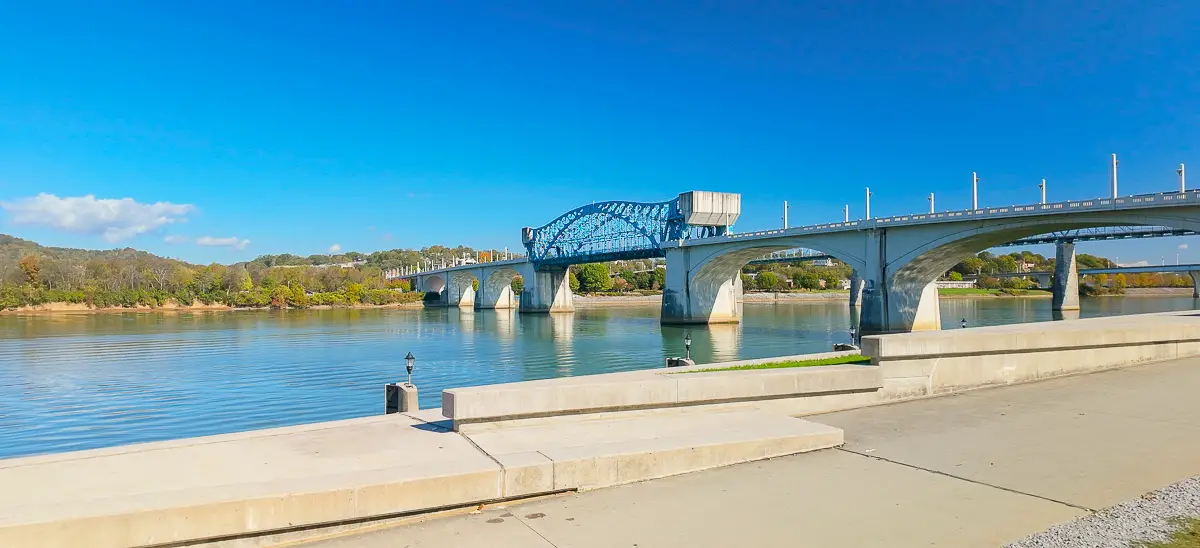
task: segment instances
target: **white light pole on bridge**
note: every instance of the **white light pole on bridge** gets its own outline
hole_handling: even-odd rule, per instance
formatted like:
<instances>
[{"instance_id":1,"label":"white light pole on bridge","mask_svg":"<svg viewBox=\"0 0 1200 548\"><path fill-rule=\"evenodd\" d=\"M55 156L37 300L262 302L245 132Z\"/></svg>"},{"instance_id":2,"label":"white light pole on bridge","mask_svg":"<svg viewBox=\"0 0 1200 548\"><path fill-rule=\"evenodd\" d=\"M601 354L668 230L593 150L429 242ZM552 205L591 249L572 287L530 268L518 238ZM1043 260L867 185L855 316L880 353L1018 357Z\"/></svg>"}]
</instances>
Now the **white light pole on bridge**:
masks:
<instances>
[{"instance_id":1,"label":"white light pole on bridge","mask_svg":"<svg viewBox=\"0 0 1200 548\"><path fill-rule=\"evenodd\" d=\"M979 180L976 172L972 172L972 209L977 211L978 207L978 197L977 188Z\"/></svg>"},{"instance_id":2,"label":"white light pole on bridge","mask_svg":"<svg viewBox=\"0 0 1200 548\"><path fill-rule=\"evenodd\" d=\"M1118 177L1117 173L1118 165L1117 155L1113 152L1112 156L1111 173L1111 197L1115 200L1118 196Z\"/></svg>"},{"instance_id":3,"label":"white light pole on bridge","mask_svg":"<svg viewBox=\"0 0 1200 548\"><path fill-rule=\"evenodd\" d=\"M1041 198L1040 203L1044 205L1046 202L1046 179L1043 178L1041 183L1038 186L1041 192Z\"/></svg>"},{"instance_id":4,"label":"white light pole on bridge","mask_svg":"<svg viewBox=\"0 0 1200 548\"><path fill-rule=\"evenodd\" d=\"M929 213L931 214L935 213L934 193L931 192L928 197L929 205L930 203L930 208Z\"/></svg>"},{"instance_id":5,"label":"white light pole on bridge","mask_svg":"<svg viewBox=\"0 0 1200 548\"><path fill-rule=\"evenodd\" d=\"M865 198L865 216L866 220L871 220L870 207L870 200L872 193L868 187L866 187Z\"/></svg>"},{"instance_id":6,"label":"white light pole on bridge","mask_svg":"<svg viewBox=\"0 0 1200 548\"><path fill-rule=\"evenodd\" d=\"M1180 191L1181 193L1186 191L1185 166L1182 162L1177 170L1179 178Z\"/></svg>"},{"instance_id":7,"label":"white light pole on bridge","mask_svg":"<svg viewBox=\"0 0 1200 548\"><path fill-rule=\"evenodd\" d=\"M788 202L785 200L783 203L782 228L786 230L789 228L788 223L788 211L789 209Z\"/></svg>"},{"instance_id":8,"label":"white light pole on bridge","mask_svg":"<svg viewBox=\"0 0 1200 548\"><path fill-rule=\"evenodd\" d=\"M844 214L844 222L849 222L848 204L845 204L842 210Z\"/></svg>"}]
</instances>

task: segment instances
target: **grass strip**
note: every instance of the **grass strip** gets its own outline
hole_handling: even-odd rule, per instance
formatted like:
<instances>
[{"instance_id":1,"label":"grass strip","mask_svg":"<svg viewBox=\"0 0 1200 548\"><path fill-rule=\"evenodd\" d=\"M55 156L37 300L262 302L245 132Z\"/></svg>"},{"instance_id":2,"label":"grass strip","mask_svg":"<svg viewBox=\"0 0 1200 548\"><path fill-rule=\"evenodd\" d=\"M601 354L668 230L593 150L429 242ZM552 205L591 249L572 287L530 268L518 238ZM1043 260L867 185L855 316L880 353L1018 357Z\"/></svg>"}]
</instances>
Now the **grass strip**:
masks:
<instances>
[{"instance_id":1,"label":"grass strip","mask_svg":"<svg viewBox=\"0 0 1200 548\"><path fill-rule=\"evenodd\" d=\"M1200 548L1200 519L1194 518L1178 518L1172 523L1179 528L1172 532L1168 540L1159 542L1140 542L1133 545L1142 548Z\"/></svg>"},{"instance_id":2,"label":"grass strip","mask_svg":"<svg viewBox=\"0 0 1200 548\"><path fill-rule=\"evenodd\" d=\"M864 365L870 363L870 358L862 355L849 355L837 357L805 360L797 360L735 366L719 368L694 370L671 372L673 374L682 374L706 372L729 371L755 370L789 368L846 364Z\"/></svg>"}]
</instances>

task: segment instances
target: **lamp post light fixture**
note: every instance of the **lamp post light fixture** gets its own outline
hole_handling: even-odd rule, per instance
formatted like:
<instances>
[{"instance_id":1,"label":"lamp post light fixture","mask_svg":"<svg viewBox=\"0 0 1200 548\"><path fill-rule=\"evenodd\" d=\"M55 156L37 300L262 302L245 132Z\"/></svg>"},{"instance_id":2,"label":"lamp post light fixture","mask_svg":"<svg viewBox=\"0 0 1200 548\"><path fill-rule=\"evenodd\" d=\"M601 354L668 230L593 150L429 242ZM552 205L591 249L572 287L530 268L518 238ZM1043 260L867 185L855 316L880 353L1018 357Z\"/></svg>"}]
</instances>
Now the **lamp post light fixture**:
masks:
<instances>
[{"instance_id":1,"label":"lamp post light fixture","mask_svg":"<svg viewBox=\"0 0 1200 548\"><path fill-rule=\"evenodd\" d=\"M690 349L692 341L690 333L685 335L684 342L685 346L686 358L690 360Z\"/></svg>"},{"instance_id":2,"label":"lamp post light fixture","mask_svg":"<svg viewBox=\"0 0 1200 548\"><path fill-rule=\"evenodd\" d=\"M408 352L404 359L405 360L406 368L408 375L408 380L407 384L411 386L412 384L412 375L415 365L416 359L411 352Z\"/></svg>"}]
</instances>

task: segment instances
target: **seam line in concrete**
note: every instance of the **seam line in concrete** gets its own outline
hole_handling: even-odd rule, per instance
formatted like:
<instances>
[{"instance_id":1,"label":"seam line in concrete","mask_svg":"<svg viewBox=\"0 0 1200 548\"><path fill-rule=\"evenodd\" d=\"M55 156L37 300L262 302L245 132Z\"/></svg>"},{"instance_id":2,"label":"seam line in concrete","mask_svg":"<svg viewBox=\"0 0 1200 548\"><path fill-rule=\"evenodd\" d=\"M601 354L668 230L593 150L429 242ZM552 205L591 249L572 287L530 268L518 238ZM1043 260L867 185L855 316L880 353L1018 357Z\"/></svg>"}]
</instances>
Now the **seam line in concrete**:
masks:
<instances>
[{"instance_id":1,"label":"seam line in concrete","mask_svg":"<svg viewBox=\"0 0 1200 548\"><path fill-rule=\"evenodd\" d=\"M551 487L556 488L558 484L556 474L556 469L554 460L549 457L539 450L538 449L537 454L541 456L551 463Z\"/></svg>"},{"instance_id":2,"label":"seam line in concrete","mask_svg":"<svg viewBox=\"0 0 1200 548\"><path fill-rule=\"evenodd\" d=\"M1035 498L1091 513L1098 512L1095 509L1048 497L1018 490L947 473L937 470L914 465L882 457L851 450L844 447L837 447L836 449L852 454L918 470L958 480L1004 491L1011 493Z\"/></svg>"},{"instance_id":3,"label":"seam line in concrete","mask_svg":"<svg viewBox=\"0 0 1200 548\"><path fill-rule=\"evenodd\" d=\"M547 544L553 548L558 548L558 545L557 545L551 541L544 535L535 529L531 526L522 518L517 514L513 512L513 517L520 523L532 532L537 535L544 540Z\"/></svg>"}]
</instances>

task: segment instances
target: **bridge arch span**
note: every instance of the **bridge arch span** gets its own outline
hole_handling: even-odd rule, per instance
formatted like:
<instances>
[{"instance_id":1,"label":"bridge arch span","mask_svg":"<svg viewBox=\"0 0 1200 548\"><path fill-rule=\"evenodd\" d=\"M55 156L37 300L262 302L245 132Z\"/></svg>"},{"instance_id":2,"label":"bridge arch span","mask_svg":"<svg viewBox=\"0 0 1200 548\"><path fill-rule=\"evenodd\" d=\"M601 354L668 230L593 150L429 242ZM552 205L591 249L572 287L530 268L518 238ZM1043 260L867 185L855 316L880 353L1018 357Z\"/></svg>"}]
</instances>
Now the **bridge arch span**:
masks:
<instances>
[{"instance_id":1,"label":"bridge arch span","mask_svg":"<svg viewBox=\"0 0 1200 548\"><path fill-rule=\"evenodd\" d=\"M447 296L447 305L453 307L474 308L476 293L475 286L477 278L475 270L456 270L448 273L449 281L446 288Z\"/></svg>"},{"instance_id":2,"label":"bridge arch span","mask_svg":"<svg viewBox=\"0 0 1200 548\"><path fill-rule=\"evenodd\" d=\"M882 263L868 266L866 271L875 273L864 294L863 331L905 331L913 329L936 329L940 321L936 292L932 284L941 275L959 262L982 251L1014 240L1057 231L1115 226L1161 226L1190 230L1200 229L1200 222L1176 211L1137 212L1121 211L1087 213L1073 216L1068 219L1051 217L1016 218L954 226L948 224L935 230L932 224L928 230L894 230L885 237L881 255L884 259Z\"/></svg>"},{"instance_id":3,"label":"bridge arch span","mask_svg":"<svg viewBox=\"0 0 1200 548\"><path fill-rule=\"evenodd\" d=\"M446 283L442 276L436 275L425 277L422 283L421 290L427 292L441 293L446 288Z\"/></svg>"},{"instance_id":4,"label":"bridge arch span","mask_svg":"<svg viewBox=\"0 0 1200 548\"><path fill-rule=\"evenodd\" d=\"M749 262L775 251L797 248L811 249L825 253L847 264L857 271L866 264L862 251L862 236L857 232L832 232L765 239L750 238L725 242L719 245L686 246L667 249L667 283L663 293L662 318L663 323L713 323L736 322L741 318L736 304L742 299L741 269Z\"/></svg>"},{"instance_id":5,"label":"bridge arch span","mask_svg":"<svg viewBox=\"0 0 1200 548\"><path fill-rule=\"evenodd\" d=\"M519 298L513 294L511 285L513 280L520 275L514 267L506 266L484 271L478 292L475 297L475 307L482 309L510 309L518 307Z\"/></svg>"}]
</instances>

